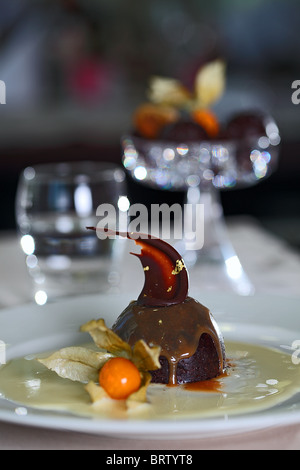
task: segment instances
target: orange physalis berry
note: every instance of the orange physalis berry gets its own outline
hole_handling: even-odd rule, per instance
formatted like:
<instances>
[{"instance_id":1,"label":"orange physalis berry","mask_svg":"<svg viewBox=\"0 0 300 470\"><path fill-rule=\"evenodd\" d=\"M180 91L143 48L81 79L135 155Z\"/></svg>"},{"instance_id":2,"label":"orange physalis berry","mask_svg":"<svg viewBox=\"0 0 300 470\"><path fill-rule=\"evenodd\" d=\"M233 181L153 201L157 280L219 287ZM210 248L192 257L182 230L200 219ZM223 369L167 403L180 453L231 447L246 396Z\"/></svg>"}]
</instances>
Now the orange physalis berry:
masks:
<instances>
[{"instance_id":1,"label":"orange physalis berry","mask_svg":"<svg viewBox=\"0 0 300 470\"><path fill-rule=\"evenodd\" d=\"M163 127L167 125L177 121L179 117L178 111L174 108L170 106L157 105L149 103L145 103L136 109L133 119L135 128L144 138L154 139L158 137Z\"/></svg>"},{"instance_id":2,"label":"orange physalis berry","mask_svg":"<svg viewBox=\"0 0 300 470\"><path fill-rule=\"evenodd\" d=\"M219 132L220 128L219 127L219 123L215 115L212 111L205 109L197 109L192 112L192 117L194 121L198 124L203 127L204 131L205 130L209 137L213 138L217 136Z\"/></svg>"},{"instance_id":3,"label":"orange physalis berry","mask_svg":"<svg viewBox=\"0 0 300 470\"><path fill-rule=\"evenodd\" d=\"M140 388L141 382L141 376L137 367L128 359L120 357L116 357L107 361L100 371L99 374L99 384L111 398L118 400L126 399Z\"/></svg>"}]
</instances>

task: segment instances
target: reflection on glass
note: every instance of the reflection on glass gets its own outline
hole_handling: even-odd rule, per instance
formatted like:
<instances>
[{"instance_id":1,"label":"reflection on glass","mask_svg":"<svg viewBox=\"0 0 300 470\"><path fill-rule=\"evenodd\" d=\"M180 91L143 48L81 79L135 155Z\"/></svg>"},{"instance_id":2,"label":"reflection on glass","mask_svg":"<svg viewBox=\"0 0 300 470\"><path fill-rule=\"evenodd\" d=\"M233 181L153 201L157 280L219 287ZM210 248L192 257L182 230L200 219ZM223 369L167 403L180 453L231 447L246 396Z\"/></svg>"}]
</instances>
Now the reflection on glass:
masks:
<instances>
[{"instance_id":1,"label":"reflection on glass","mask_svg":"<svg viewBox=\"0 0 300 470\"><path fill-rule=\"evenodd\" d=\"M75 209L79 217L88 217L88 216L92 215L93 207L93 201L92 197L91 188L85 183L80 183L74 192L74 197Z\"/></svg>"}]
</instances>

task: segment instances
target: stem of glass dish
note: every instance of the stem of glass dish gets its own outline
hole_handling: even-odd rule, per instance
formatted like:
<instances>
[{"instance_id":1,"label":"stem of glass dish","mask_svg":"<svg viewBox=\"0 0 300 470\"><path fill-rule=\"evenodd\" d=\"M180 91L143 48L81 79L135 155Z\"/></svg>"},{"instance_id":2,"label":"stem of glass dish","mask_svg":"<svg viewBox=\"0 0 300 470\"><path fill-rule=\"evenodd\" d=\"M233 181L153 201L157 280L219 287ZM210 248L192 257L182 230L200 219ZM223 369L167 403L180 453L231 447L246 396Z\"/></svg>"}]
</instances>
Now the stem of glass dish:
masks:
<instances>
[{"instance_id":1,"label":"stem of glass dish","mask_svg":"<svg viewBox=\"0 0 300 470\"><path fill-rule=\"evenodd\" d=\"M201 288L201 279L205 283L205 287L218 288L233 291L241 295L253 295L254 289L252 284L245 273L240 261L230 241L228 234L222 206L219 191L210 184L203 187L199 186L188 188L186 195L186 203L184 206L184 226L185 226L183 243L178 247L183 255L188 268L191 273L191 283L196 278L198 283Z\"/></svg>"}]
</instances>

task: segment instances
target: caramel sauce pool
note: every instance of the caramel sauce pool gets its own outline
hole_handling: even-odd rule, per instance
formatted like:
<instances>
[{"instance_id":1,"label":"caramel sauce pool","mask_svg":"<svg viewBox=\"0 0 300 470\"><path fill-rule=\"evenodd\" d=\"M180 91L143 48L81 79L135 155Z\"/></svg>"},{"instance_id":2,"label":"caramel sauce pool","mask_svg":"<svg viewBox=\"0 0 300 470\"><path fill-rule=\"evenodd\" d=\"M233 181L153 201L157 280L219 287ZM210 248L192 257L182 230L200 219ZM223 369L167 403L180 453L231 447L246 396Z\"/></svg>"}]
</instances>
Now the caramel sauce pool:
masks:
<instances>
[{"instance_id":1,"label":"caramel sauce pool","mask_svg":"<svg viewBox=\"0 0 300 470\"><path fill-rule=\"evenodd\" d=\"M208 380L197 382L189 383L182 385L183 388L188 391L202 392L206 393L211 392L218 392L222 393L222 381L221 383L222 378L228 376L228 372L226 370L224 373L219 376L219 377Z\"/></svg>"}]
</instances>

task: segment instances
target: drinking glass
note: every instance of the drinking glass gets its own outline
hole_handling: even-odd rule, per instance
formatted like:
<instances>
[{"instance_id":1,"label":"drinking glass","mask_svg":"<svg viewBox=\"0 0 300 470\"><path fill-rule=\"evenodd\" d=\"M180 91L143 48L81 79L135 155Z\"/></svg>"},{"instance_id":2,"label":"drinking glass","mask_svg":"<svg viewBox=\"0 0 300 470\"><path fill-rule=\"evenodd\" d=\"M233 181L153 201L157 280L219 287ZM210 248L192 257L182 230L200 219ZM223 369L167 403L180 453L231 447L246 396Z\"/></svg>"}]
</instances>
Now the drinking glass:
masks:
<instances>
[{"instance_id":1,"label":"drinking glass","mask_svg":"<svg viewBox=\"0 0 300 470\"><path fill-rule=\"evenodd\" d=\"M43 164L26 168L20 177L16 199L16 217L21 245L25 255L28 271L33 281L33 295L38 305L66 296L86 294L112 290L118 285L119 277L118 265L122 252L122 240L113 240L108 238L101 240L85 227L97 225L97 208L102 204L112 204L117 211L119 202L127 199L126 192L125 174L123 168L115 164L100 162L70 162L72 163Z\"/></svg>"},{"instance_id":2,"label":"drinking glass","mask_svg":"<svg viewBox=\"0 0 300 470\"><path fill-rule=\"evenodd\" d=\"M197 247L196 234L183 232L184 236L181 242L173 242L183 256L191 274L191 283L195 283L198 288L230 290L242 295L252 295L253 287L229 239L219 191L238 189L255 185L270 175L277 167L280 138L278 127L271 117L265 117L265 132L259 135L250 135L242 139L233 139L179 143L174 141L145 139L134 135L127 135L122 138L123 156L123 166L135 181L153 188L169 191L185 191L186 197L184 206L185 214L184 218L188 227L196 227L197 211L204 207L203 225L204 243L201 248Z\"/></svg>"}]
</instances>

